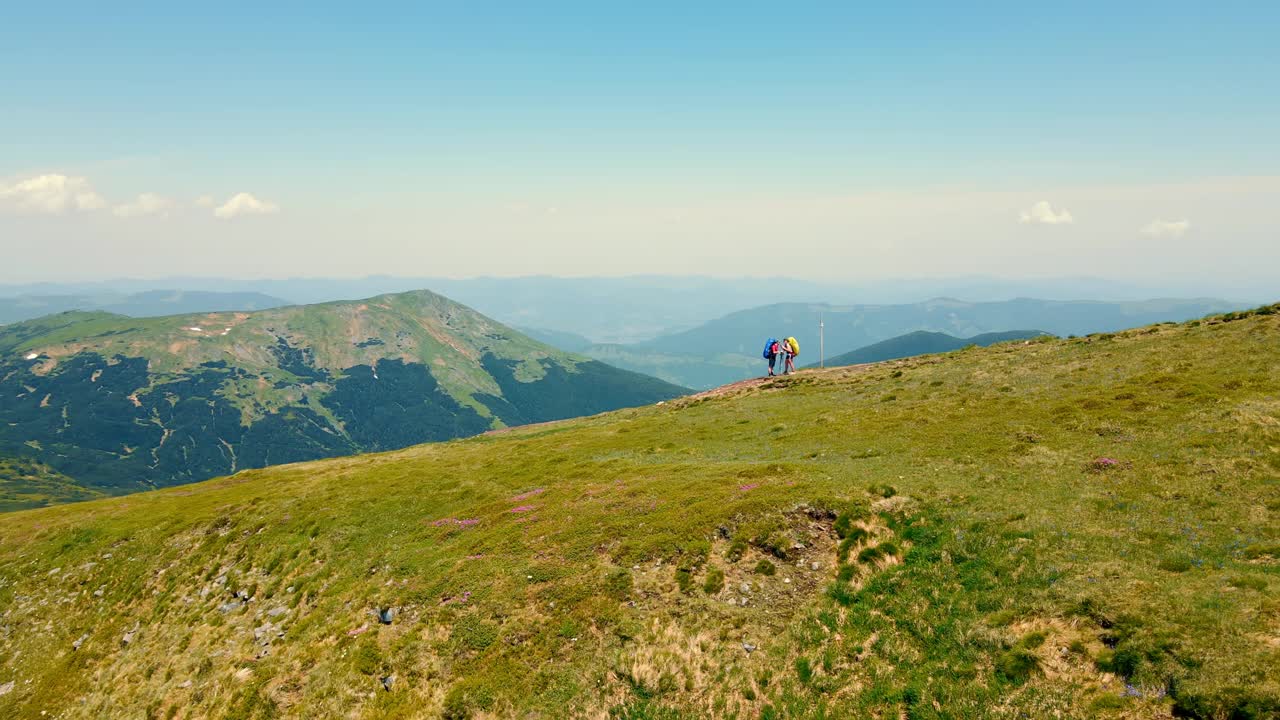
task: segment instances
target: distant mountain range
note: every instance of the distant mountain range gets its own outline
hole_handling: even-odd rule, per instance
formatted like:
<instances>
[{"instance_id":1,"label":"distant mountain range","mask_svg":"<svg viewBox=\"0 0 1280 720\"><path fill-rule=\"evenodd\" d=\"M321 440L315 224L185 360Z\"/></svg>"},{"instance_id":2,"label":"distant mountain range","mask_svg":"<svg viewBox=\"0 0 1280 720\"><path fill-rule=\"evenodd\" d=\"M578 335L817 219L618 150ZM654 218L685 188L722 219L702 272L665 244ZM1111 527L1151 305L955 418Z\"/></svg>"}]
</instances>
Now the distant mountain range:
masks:
<instances>
[{"instance_id":1,"label":"distant mountain range","mask_svg":"<svg viewBox=\"0 0 1280 720\"><path fill-rule=\"evenodd\" d=\"M973 302L994 302L1026 297L1060 300L1084 298L1111 301L1133 301L1156 297L1225 297L1244 307L1274 300L1274 283L1240 282L1214 284L1202 277L1154 282L1127 282L1087 277L1004 278L978 275L931 278L881 278L841 281L818 281L781 277L776 278L639 275L619 277L552 277L548 276L451 278L401 277L245 279L176 277L147 280L115 280L87 283L45 283L0 285L0 298L19 295L78 295L129 294L164 288L230 293L252 292L289 300L289 304L349 300L428 287L513 327L539 328L574 333L598 343L630 344L689 329L733 312L769 303L824 302L838 305L915 303L938 297L954 297ZM253 307L226 306L174 309L162 314ZM94 305L64 309L101 309L135 315L147 314Z\"/></svg>"},{"instance_id":2,"label":"distant mountain range","mask_svg":"<svg viewBox=\"0 0 1280 720\"><path fill-rule=\"evenodd\" d=\"M1033 286L1064 293L1075 287L1124 296L1136 289L1085 278L1018 283L985 278L956 278L944 281L879 282L863 286L776 279L636 276L619 278L561 278L551 277L435 279L432 285L546 345L700 390L753 376L763 371L758 346L770 335L794 335L801 340L804 364L816 361L818 321L826 317L826 352L829 358L914 331L939 332L961 337L1033 327L1058 335L1111 331L1146 323L1181 320L1244 307L1241 303L1214 299L1119 301L1074 301L1027 299L975 302L942 298L906 304L846 304L786 302L734 311L764 297L783 298L865 296L882 290L892 298L948 283L979 298ZM194 278L170 279L199 291L153 291L125 293L146 286L144 281L75 285L0 286L0 294L26 293L16 297L0 297L0 322L66 308L101 309L137 317L218 310L250 309L289 304L282 299L332 300L373 288L402 288L413 279L388 277L354 279L303 279L244 281Z\"/></svg>"},{"instance_id":3,"label":"distant mountain range","mask_svg":"<svg viewBox=\"0 0 1280 720\"><path fill-rule=\"evenodd\" d=\"M36 318L55 313L77 310L86 311L103 311L133 317L148 317L178 314L223 311L252 311L290 305L287 300L257 292L235 292L160 290L151 290L129 294L111 292L94 294L70 294L52 295L28 294L0 298L0 325Z\"/></svg>"},{"instance_id":4,"label":"distant mountain range","mask_svg":"<svg viewBox=\"0 0 1280 720\"><path fill-rule=\"evenodd\" d=\"M63 313L0 328L0 505L27 505L97 493L110 494L194 481L250 468L462 437L506 426L547 421L654 402L683 394L684 388L548 347L438 294L422 291L358 300L253 312L224 312L137 319L100 312Z\"/></svg>"},{"instance_id":5,"label":"distant mountain range","mask_svg":"<svg viewBox=\"0 0 1280 720\"><path fill-rule=\"evenodd\" d=\"M935 353L948 352L971 346L985 347L1002 342L1030 339L1047 335L1038 330L1020 331L1016 330L981 334L966 339L938 332L917 331L909 333L826 359L825 367L835 367L871 363ZM816 361L807 367L818 367Z\"/></svg>"},{"instance_id":6,"label":"distant mountain range","mask_svg":"<svg viewBox=\"0 0 1280 720\"><path fill-rule=\"evenodd\" d=\"M1237 303L1213 299L1164 299L1129 302L1067 301L1027 299L980 303L941 298L924 302L898 305L846 305L783 303L738 311L693 329L638 343L595 345L584 351L588 356L692 388L707 388L762 374L766 368L760 354L766 337L796 336L801 345L801 362L816 362L819 352L819 322L825 322L825 352L830 358L914 331L938 332L963 337L1030 327L1061 336L1106 332L1152 323L1184 320L1240 308Z\"/></svg>"}]
</instances>

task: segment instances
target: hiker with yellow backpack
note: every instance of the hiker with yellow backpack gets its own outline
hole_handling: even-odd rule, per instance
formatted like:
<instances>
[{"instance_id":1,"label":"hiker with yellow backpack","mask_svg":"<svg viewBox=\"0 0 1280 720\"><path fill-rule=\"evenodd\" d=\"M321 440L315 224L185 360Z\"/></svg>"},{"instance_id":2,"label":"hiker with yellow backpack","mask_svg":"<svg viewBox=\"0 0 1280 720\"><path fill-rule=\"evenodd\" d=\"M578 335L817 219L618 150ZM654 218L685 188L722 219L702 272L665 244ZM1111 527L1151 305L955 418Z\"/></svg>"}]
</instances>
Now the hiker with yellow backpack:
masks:
<instances>
[{"instance_id":1,"label":"hiker with yellow backpack","mask_svg":"<svg viewBox=\"0 0 1280 720\"><path fill-rule=\"evenodd\" d=\"M788 336L782 343L784 348L785 356L784 374L789 374L795 371L794 358L798 356L800 351L798 341L793 337Z\"/></svg>"}]
</instances>

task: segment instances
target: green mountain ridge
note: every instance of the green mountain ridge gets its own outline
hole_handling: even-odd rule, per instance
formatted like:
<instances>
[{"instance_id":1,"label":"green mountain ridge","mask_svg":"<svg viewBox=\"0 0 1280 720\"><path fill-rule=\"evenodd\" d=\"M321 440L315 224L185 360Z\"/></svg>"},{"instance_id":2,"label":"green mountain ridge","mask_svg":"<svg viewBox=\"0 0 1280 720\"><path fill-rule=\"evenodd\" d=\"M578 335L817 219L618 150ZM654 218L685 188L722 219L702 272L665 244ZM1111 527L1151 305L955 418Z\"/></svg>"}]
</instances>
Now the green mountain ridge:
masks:
<instances>
[{"instance_id":1,"label":"green mountain ridge","mask_svg":"<svg viewBox=\"0 0 1280 720\"><path fill-rule=\"evenodd\" d=\"M984 347L999 343L1020 340L1030 340L1048 334L1037 330L1014 330L1012 331L986 333L966 338L962 338L938 332L917 331L883 341L827 359L824 364L828 367L835 367L884 361L920 355L953 351L972 345ZM807 367L816 367L819 363L812 363Z\"/></svg>"},{"instance_id":2,"label":"green mountain ridge","mask_svg":"<svg viewBox=\"0 0 1280 720\"><path fill-rule=\"evenodd\" d=\"M15 513L0 523L0 609L7 652L0 656L0 716L87 718L122 714L171 718L839 718L1275 718L1280 709L1280 313L1280 306L1072 339L1050 338L749 382L672 402L388 452L255 470L184 487Z\"/></svg>"},{"instance_id":3,"label":"green mountain ridge","mask_svg":"<svg viewBox=\"0 0 1280 720\"><path fill-rule=\"evenodd\" d=\"M115 493L199 480L248 468L451 439L506 426L571 417L672 398L684 389L545 346L444 297L422 291L344 302L246 312L208 313L152 318L130 318L99 312L64 313L0 328L0 456L31 459L95 491Z\"/></svg>"}]
</instances>

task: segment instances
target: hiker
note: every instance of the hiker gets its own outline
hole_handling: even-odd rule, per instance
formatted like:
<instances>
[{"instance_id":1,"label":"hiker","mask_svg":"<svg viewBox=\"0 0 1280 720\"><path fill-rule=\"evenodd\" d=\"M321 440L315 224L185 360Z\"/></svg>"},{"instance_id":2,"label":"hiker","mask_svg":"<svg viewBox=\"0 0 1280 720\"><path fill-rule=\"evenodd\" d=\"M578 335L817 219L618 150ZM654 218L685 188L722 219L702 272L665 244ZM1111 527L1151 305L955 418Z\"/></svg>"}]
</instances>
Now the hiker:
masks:
<instances>
[{"instance_id":1,"label":"hiker","mask_svg":"<svg viewBox=\"0 0 1280 720\"><path fill-rule=\"evenodd\" d=\"M779 356L783 351L781 344L774 338L768 338L764 347L762 355L768 362L768 376L774 376L775 363Z\"/></svg>"},{"instance_id":2,"label":"hiker","mask_svg":"<svg viewBox=\"0 0 1280 720\"><path fill-rule=\"evenodd\" d=\"M785 357L784 374L789 374L795 371L794 359L799 353L799 347L798 342L793 336L789 336L783 342Z\"/></svg>"}]
</instances>

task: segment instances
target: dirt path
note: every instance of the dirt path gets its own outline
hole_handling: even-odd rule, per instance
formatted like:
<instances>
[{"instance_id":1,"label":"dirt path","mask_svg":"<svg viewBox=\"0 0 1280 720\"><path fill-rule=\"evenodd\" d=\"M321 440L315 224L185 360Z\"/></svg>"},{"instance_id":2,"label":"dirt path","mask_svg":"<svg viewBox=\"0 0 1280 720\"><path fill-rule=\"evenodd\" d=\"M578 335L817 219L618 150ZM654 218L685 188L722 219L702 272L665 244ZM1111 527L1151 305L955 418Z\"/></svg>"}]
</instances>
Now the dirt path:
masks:
<instances>
[{"instance_id":1,"label":"dirt path","mask_svg":"<svg viewBox=\"0 0 1280 720\"><path fill-rule=\"evenodd\" d=\"M863 364L826 368L809 368L798 370L790 375L763 376L735 382L678 399L687 401L728 396L736 394L757 388L767 388L776 384L784 386L789 381L794 378L817 375L825 377L844 376L863 372L880 363L867 363Z\"/></svg>"},{"instance_id":2,"label":"dirt path","mask_svg":"<svg viewBox=\"0 0 1280 720\"><path fill-rule=\"evenodd\" d=\"M681 399L692 400L720 397L759 387L772 382L779 376L765 376L738 381L688 396Z\"/></svg>"}]
</instances>

